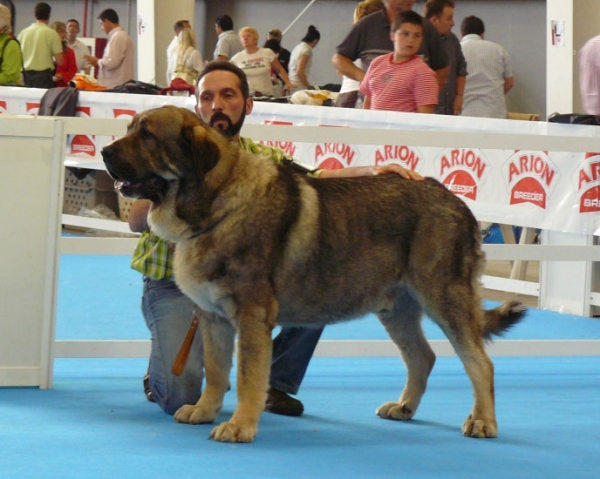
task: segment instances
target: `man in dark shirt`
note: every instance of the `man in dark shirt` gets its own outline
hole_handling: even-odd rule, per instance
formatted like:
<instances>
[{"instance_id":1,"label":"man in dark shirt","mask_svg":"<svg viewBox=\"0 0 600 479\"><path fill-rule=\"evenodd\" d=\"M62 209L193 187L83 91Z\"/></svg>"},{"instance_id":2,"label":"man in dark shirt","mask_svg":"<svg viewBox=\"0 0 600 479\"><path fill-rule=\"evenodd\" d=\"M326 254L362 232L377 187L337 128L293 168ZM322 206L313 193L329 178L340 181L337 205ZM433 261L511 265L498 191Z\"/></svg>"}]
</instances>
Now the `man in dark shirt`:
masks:
<instances>
[{"instance_id":1,"label":"man in dark shirt","mask_svg":"<svg viewBox=\"0 0 600 479\"><path fill-rule=\"evenodd\" d=\"M390 33L390 26L393 20L399 13L412 9L415 0L384 0L385 10L378 11L363 18L354 24L344 41L337 48L332 60L336 69L343 74L359 82L363 79L370 63L376 57L393 51L393 43ZM424 35L422 44L418 54L423 56L424 61L436 72L440 89L444 84L449 72L449 62L440 39L440 35L430 21L424 19ZM353 61L359 58L362 60L362 66L364 70L354 65Z\"/></svg>"},{"instance_id":2,"label":"man in dark shirt","mask_svg":"<svg viewBox=\"0 0 600 479\"><path fill-rule=\"evenodd\" d=\"M428 0L425 5L424 16L429 19L438 31L445 51L448 57L450 67L448 76L444 86L440 90L439 98L436 113L450 115L460 115L462 111L463 96L467 72L467 65L461 48L460 41L451 30L454 25L454 16L455 4L454 0Z\"/></svg>"}]
</instances>

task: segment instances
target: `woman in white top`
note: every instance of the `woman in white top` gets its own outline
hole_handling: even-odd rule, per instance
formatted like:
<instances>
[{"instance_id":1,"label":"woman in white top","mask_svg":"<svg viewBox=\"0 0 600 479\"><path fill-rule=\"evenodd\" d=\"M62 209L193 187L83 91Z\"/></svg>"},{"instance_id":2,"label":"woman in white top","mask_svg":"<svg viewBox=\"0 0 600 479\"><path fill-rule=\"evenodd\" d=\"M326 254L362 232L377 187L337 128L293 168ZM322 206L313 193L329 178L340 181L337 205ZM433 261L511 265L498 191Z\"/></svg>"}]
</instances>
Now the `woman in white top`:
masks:
<instances>
[{"instance_id":1,"label":"woman in white top","mask_svg":"<svg viewBox=\"0 0 600 479\"><path fill-rule=\"evenodd\" d=\"M271 49L258 47L259 36L257 30L251 27L243 27L239 33L240 39L244 50L234 55L230 61L244 71L247 77L251 95L256 97L263 96L273 96L273 86L271 78L271 70L277 73L283 80L287 89L291 91L293 88L286 72L277 59L275 54Z\"/></svg>"},{"instance_id":2,"label":"woman in white top","mask_svg":"<svg viewBox=\"0 0 600 479\"><path fill-rule=\"evenodd\" d=\"M299 45L292 50L289 66L289 76L292 83L296 89L307 89L311 86L308 77L312 61L313 50L320 40L320 32L312 25L310 25L306 34Z\"/></svg>"},{"instance_id":3,"label":"woman in white top","mask_svg":"<svg viewBox=\"0 0 600 479\"><path fill-rule=\"evenodd\" d=\"M197 48L195 34L191 28L183 28L179 34L179 40L176 52L175 70L169 74L169 81L175 78L182 78L188 83L195 86L196 81L199 75L202 71L204 67L201 55Z\"/></svg>"}]
</instances>

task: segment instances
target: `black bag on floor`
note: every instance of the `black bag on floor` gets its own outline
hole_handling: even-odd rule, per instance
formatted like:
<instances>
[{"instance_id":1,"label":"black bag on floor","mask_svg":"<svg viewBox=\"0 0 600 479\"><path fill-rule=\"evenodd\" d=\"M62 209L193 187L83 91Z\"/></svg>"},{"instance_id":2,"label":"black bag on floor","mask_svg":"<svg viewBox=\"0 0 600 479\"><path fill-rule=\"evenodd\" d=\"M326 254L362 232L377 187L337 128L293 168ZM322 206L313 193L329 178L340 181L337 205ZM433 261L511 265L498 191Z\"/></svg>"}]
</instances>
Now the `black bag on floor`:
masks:
<instances>
[{"instance_id":1,"label":"black bag on floor","mask_svg":"<svg viewBox=\"0 0 600 479\"><path fill-rule=\"evenodd\" d=\"M147 83L140 81L131 80L123 84L117 86L111 89L103 90L109 92L128 93L135 94L158 95L162 88L153 84Z\"/></svg>"},{"instance_id":2,"label":"black bag on floor","mask_svg":"<svg viewBox=\"0 0 600 479\"><path fill-rule=\"evenodd\" d=\"M572 113L566 114L561 114L555 113L548 118L549 123L550 122L568 124L574 124L591 125L600 126L600 116L585 114Z\"/></svg>"}]
</instances>

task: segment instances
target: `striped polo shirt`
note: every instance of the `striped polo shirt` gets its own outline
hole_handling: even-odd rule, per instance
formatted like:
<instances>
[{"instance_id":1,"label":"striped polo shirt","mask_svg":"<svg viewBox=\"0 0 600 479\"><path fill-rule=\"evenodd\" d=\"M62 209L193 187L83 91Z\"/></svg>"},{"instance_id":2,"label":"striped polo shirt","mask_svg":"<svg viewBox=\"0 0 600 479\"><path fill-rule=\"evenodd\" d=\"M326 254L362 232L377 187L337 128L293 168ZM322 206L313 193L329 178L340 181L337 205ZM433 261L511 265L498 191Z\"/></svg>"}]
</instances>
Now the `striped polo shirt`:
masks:
<instances>
[{"instance_id":1,"label":"striped polo shirt","mask_svg":"<svg viewBox=\"0 0 600 479\"><path fill-rule=\"evenodd\" d=\"M474 117L507 118L507 109L504 90L505 79L513 76L513 70L510 58L505 49L500 45L490 41L484 40L478 35L474 34L464 36L461 45L463 54L467 63L468 72L464 91L462 115Z\"/></svg>"},{"instance_id":2,"label":"striped polo shirt","mask_svg":"<svg viewBox=\"0 0 600 479\"><path fill-rule=\"evenodd\" d=\"M374 58L360 86L360 91L371 99L371 109L378 110L388 110L406 112L416 112L418 106L431 105L438 105L438 85L435 73L418 55L405 62L399 63L393 63L393 53Z\"/></svg>"}]
</instances>

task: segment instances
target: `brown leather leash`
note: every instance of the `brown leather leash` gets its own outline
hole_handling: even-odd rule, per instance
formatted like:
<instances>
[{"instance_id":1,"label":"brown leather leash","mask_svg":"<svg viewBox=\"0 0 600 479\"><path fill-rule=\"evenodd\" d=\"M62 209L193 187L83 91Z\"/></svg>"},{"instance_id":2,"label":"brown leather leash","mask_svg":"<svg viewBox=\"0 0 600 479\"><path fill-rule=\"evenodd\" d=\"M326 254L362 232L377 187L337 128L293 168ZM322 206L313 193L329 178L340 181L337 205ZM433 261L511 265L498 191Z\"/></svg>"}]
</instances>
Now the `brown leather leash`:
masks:
<instances>
[{"instance_id":1,"label":"brown leather leash","mask_svg":"<svg viewBox=\"0 0 600 479\"><path fill-rule=\"evenodd\" d=\"M198 318L195 313L192 322L179 351L176 357L172 366L172 373L177 376L181 375L185 367L198 326L199 322Z\"/></svg>"}]
</instances>

